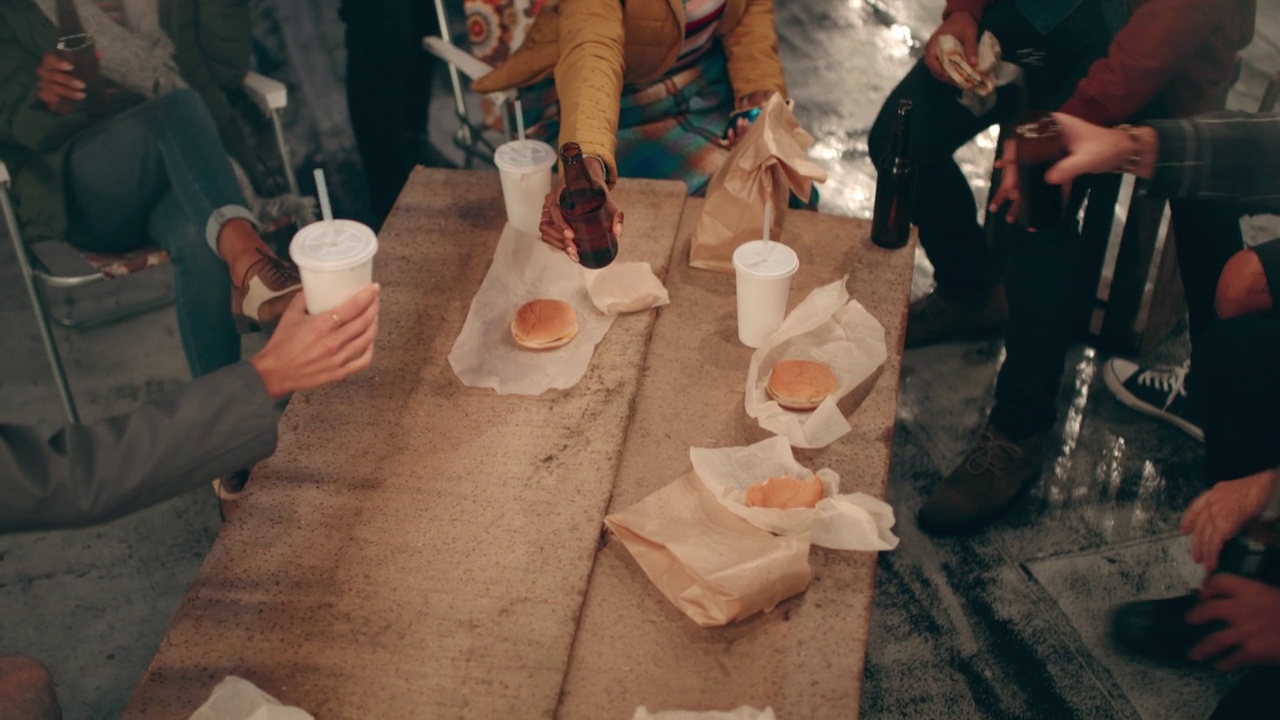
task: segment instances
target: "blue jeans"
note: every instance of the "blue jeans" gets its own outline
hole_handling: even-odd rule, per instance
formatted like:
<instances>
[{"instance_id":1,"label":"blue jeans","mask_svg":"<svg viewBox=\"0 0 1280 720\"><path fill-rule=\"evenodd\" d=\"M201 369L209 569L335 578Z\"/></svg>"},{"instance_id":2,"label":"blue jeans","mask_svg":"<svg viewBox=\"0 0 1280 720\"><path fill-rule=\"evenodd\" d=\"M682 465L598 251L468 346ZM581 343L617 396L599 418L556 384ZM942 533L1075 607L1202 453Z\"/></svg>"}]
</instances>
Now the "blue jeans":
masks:
<instances>
[{"instance_id":1,"label":"blue jeans","mask_svg":"<svg viewBox=\"0 0 1280 720\"><path fill-rule=\"evenodd\" d=\"M193 378L240 361L240 339L232 315L230 280L227 267L216 251L217 235L227 220L240 217L253 222L210 114L196 91L179 90L106 119L77 135L69 151L64 175L68 210L67 241L89 252L118 253L132 250L149 240L169 253L174 269L175 306L183 348Z\"/></svg>"}]
</instances>

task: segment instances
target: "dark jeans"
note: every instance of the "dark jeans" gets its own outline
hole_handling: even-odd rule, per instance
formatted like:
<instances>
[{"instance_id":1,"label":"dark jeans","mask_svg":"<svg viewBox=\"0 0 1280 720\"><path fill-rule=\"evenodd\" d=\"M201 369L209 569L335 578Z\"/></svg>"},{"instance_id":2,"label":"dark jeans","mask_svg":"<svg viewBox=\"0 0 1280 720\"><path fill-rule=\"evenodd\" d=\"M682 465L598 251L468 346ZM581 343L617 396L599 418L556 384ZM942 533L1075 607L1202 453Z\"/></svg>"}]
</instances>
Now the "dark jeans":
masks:
<instances>
[{"instance_id":1,"label":"dark jeans","mask_svg":"<svg viewBox=\"0 0 1280 720\"><path fill-rule=\"evenodd\" d=\"M1205 442L1206 479L1211 483L1244 477L1277 466L1280 462L1280 377L1275 360L1280 354L1280 317L1254 315L1218 321L1209 326L1193 349L1193 366L1198 368L1200 384L1197 389Z\"/></svg>"},{"instance_id":2,"label":"dark jeans","mask_svg":"<svg viewBox=\"0 0 1280 720\"><path fill-rule=\"evenodd\" d=\"M217 234L229 218L252 219L207 108L197 93L183 88L95 124L76 137L68 154L65 175L69 220L67 238L73 245L91 252L116 253L129 251L149 240L168 252L174 267L175 308L183 347L193 378L240 360L240 338L232 318L229 269L216 252Z\"/></svg>"},{"instance_id":3,"label":"dark jeans","mask_svg":"<svg viewBox=\"0 0 1280 720\"><path fill-rule=\"evenodd\" d=\"M436 61L423 49L422 40L425 35L439 35L439 23L431 0L343 0L339 12L346 26L347 70L346 86L349 113L358 148L364 167L373 210L378 224L387 216L426 142L427 116Z\"/></svg>"}]
</instances>

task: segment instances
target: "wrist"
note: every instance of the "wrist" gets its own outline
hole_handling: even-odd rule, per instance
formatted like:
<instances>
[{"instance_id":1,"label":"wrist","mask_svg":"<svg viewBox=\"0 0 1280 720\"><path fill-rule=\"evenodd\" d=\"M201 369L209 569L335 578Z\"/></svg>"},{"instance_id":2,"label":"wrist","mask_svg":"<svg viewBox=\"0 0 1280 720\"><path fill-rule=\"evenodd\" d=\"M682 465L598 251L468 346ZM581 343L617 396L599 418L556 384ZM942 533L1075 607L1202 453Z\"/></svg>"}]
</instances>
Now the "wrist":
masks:
<instances>
[{"instance_id":1,"label":"wrist","mask_svg":"<svg viewBox=\"0 0 1280 720\"><path fill-rule=\"evenodd\" d=\"M1122 134L1124 138L1120 143L1124 150L1124 154L1113 168L1112 172L1122 172L1149 179L1153 175L1158 141L1155 131L1148 127L1137 127L1123 124L1116 127L1114 131Z\"/></svg>"},{"instance_id":2,"label":"wrist","mask_svg":"<svg viewBox=\"0 0 1280 720\"><path fill-rule=\"evenodd\" d=\"M601 156L589 154L583 154L584 162L590 176L603 184L608 185L609 179L609 167Z\"/></svg>"},{"instance_id":3,"label":"wrist","mask_svg":"<svg viewBox=\"0 0 1280 720\"><path fill-rule=\"evenodd\" d=\"M249 362L253 365L268 394L274 401L290 394L284 381L284 374L272 359L268 351L264 349L252 357Z\"/></svg>"}]
</instances>

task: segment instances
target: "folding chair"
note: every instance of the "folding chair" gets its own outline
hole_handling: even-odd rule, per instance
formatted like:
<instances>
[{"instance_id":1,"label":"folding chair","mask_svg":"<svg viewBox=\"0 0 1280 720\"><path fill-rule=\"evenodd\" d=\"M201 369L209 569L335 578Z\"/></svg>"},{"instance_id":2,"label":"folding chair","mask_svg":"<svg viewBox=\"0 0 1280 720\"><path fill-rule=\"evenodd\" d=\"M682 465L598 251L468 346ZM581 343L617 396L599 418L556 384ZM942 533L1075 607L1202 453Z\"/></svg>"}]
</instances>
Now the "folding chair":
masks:
<instances>
[{"instance_id":1,"label":"folding chair","mask_svg":"<svg viewBox=\"0 0 1280 720\"><path fill-rule=\"evenodd\" d=\"M512 138L509 116L518 93L513 89L486 94L483 99L492 104L492 114L477 121L472 118L461 76L474 79L490 72L497 63L505 60L523 39L525 26L542 0L464 0L469 29L472 33L472 53L457 47L450 38L449 21L443 0L434 0L442 35L424 37L423 44L426 51L447 63L451 83L456 117L460 125L454 136L454 144L464 152L464 167L470 168L474 159L479 158L491 164L496 145L490 134L497 135L502 142ZM484 35L483 42L487 50L478 58L476 32ZM505 27L509 18L517 19L517 27ZM528 12L516 10L517 5Z\"/></svg>"},{"instance_id":2,"label":"folding chair","mask_svg":"<svg viewBox=\"0 0 1280 720\"><path fill-rule=\"evenodd\" d=\"M0 161L0 209L19 264L63 406L70 422L79 423L79 416L52 330L51 322L68 329L80 331L109 324L166 306L173 301L168 295L82 317L56 313L48 300L47 291L52 288L69 291L77 288L168 264L168 255L157 247L146 245L123 255L102 255L75 251L89 266L83 271L68 273L53 271L36 250L36 246L59 242L29 243L23 238L10 197L11 180L7 167ZM245 79L245 89L254 102L273 121L277 144L291 191L297 193L297 182L283 132L280 116L287 103L287 89L281 82L251 72Z\"/></svg>"}]
</instances>

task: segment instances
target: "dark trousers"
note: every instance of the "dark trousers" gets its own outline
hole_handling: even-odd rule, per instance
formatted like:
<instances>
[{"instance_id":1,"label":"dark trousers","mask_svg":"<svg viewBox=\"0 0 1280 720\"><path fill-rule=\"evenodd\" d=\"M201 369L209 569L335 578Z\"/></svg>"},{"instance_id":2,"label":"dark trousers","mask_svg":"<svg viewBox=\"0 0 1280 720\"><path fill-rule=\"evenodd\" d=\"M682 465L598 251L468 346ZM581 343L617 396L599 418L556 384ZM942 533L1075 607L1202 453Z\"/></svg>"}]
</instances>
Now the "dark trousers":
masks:
<instances>
[{"instance_id":1,"label":"dark trousers","mask_svg":"<svg viewBox=\"0 0 1280 720\"><path fill-rule=\"evenodd\" d=\"M418 162L426 141L427 115L436 60L423 49L422 40L425 35L439 34L439 24L431 0L342 0L340 15L346 25L347 71L346 81L348 108L357 145L365 170L373 212L379 225L389 212L414 165Z\"/></svg>"},{"instance_id":2,"label":"dark trousers","mask_svg":"<svg viewBox=\"0 0 1280 720\"><path fill-rule=\"evenodd\" d=\"M1244 477L1277 466L1280 462L1280 375L1275 360L1280 356L1280 318L1263 314L1218 321L1208 326L1199 342L1193 346L1193 364L1199 375L1198 397L1205 442L1206 479L1211 483Z\"/></svg>"}]
</instances>

